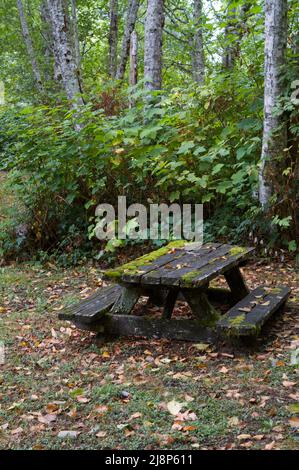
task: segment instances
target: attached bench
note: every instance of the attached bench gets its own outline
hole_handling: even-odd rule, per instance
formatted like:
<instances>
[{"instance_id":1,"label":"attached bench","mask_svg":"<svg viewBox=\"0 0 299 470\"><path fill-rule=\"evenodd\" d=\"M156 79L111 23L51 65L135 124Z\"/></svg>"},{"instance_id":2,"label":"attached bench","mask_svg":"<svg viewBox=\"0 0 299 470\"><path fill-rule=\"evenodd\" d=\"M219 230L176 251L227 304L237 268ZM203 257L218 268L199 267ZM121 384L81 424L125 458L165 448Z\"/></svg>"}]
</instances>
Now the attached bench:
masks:
<instances>
[{"instance_id":1,"label":"attached bench","mask_svg":"<svg viewBox=\"0 0 299 470\"><path fill-rule=\"evenodd\" d=\"M59 313L58 318L62 320L68 320L77 323L90 324L102 317L109 312L112 307L119 298L122 292L123 287L119 285L111 285L103 288L98 292L77 304L70 307Z\"/></svg>"},{"instance_id":2,"label":"attached bench","mask_svg":"<svg viewBox=\"0 0 299 470\"><path fill-rule=\"evenodd\" d=\"M224 333L230 336L249 336L258 335L264 323L269 319L272 314L278 310L281 306L285 304L290 293L290 288L284 286L272 287L260 286L254 290L232 308L224 315L221 318L216 325L219 332Z\"/></svg>"}]
</instances>

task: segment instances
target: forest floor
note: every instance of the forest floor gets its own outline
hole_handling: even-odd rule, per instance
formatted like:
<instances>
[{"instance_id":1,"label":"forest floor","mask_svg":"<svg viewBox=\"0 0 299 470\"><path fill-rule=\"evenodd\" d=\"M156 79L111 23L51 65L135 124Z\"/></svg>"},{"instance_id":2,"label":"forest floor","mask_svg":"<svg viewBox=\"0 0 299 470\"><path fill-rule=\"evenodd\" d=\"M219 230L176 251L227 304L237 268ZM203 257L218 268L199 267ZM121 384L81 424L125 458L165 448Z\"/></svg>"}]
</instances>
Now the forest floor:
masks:
<instances>
[{"instance_id":1,"label":"forest floor","mask_svg":"<svg viewBox=\"0 0 299 470\"><path fill-rule=\"evenodd\" d=\"M91 267L64 270L53 265L19 264L0 268L0 338L5 346L5 357L0 369L0 447L6 449L228 449L299 449L299 415L298 366L294 357L299 348L299 297L298 280L293 263L250 263L243 271L251 289L261 283L286 284L293 288L292 295L283 314L278 314L266 327L261 338L251 346L232 345L225 342L213 345L155 340L120 339L101 347L96 346L93 334L80 331L68 324L57 319L57 314L64 306L89 295L101 285L100 272ZM186 306L182 303L177 306L176 314L183 312Z\"/></svg>"}]
</instances>

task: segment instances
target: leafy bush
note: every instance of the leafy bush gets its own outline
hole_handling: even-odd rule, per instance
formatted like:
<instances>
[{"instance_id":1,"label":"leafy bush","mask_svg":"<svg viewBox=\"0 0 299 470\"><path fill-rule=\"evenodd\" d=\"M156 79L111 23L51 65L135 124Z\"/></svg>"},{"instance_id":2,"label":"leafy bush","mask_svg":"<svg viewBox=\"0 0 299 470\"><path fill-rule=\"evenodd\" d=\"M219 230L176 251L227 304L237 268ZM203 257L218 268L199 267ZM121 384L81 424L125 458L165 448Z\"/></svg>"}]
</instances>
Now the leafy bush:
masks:
<instances>
[{"instance_id":1,"label":"leafy bush","mask_svg":"<svg viewBox=\"0 0 299 470\"><path fill-rule=\"evenodd\" d=\"M62 105L58 107L41 106L6 109L0 115L0 125L2 129L0 144L0 158L2 168L9 170L13 186L26 210L30 222L27 237L27 246L46 252L78 253L93 248L87 236L94 224L94 210L97 204L104 202L116 205L118 195L126 195L128 204L139 202L145 204L150 202L204 203L206 219L213 217L218 223L207 223L208 237L219 236L241 239L250 229L256 205L257 177L261 143L262 117L262 98L248 84L231 77L220 76L210 85L197 89L175 90L168 96L157 96L150 100L139 86L129 91L137 106L125 110L120 107L118 115L107 116L107 112L92 104L88 104L78 111L71 111Z\"/></svg>"}]
</instances>

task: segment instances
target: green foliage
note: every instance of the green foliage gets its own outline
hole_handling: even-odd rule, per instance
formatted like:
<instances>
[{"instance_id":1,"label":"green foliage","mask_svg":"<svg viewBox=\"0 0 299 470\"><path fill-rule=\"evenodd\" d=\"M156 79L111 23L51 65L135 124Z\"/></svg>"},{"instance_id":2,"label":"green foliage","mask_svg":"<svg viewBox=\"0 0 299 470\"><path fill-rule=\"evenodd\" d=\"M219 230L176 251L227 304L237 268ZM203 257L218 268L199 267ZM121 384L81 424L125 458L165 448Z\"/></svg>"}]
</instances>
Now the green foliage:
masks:
<instances>
[{"instance_id":1,"label":"green foliage","mask_svg":"<svg viewBox=\"0 0 299 470\"><path fill-rule=\"evenodd\" d=\"M226 80L223 76L223 82L218 81L218 87L207 85L204 89L176 90L156 102L148 103L145 108L141 86L132 91L139 100L134 108L124 111L118 116L107 117L103 111L89 104L79 111L71 111L62 105L58 107L38 106L19 107L3 110L0 116L0 125L3 130L0 143L2 168L10 171L11 182L30 217L30 235L32 243L40 250L57 249L63 239L63 249L69 246L72 251L77 245L87 245L88 226L92 231L94 210L97 203L106 202L116 205L118 194L127 194L129 204L137 200L142 203L172 201L178 202L205 203L208 213L217 207L232 206L241 213L252 205L252 194L257 182L257 163L260 151L260 138L255 135L261 124L257 111L253 110L253 104L258 98L252 93L238 100L237 92L233 97L227 86ZM75 123L82 125L80 132Z\"/></svg>"}]
</instances>

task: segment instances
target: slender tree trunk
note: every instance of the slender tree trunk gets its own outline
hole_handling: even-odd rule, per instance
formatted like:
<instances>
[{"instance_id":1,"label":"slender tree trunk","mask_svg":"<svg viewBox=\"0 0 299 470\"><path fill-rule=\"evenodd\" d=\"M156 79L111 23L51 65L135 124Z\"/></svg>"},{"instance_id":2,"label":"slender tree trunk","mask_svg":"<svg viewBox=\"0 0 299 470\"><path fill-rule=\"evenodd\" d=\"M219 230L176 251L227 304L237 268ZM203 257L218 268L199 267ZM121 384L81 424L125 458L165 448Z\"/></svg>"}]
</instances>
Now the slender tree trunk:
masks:
<instances>
[{"instance_id":1,"label":"slender tree trunk","mask_svg":"<svg viewBox=\"0 0 299 470\"><path fill-rule=\"evenodd\" d=\"M53 37L53 48L55 59L59 65L63 85L68 99L72 101L75 106L83 104L80 85L79 75L75 58L74 53L73 35L72 34L68 9L68 0L47 0L48 7L50 14Z\"/></svg>"},{"instance_id":2,"label":"slender tree trunk","mask_svg":"<svg viewBox=\"0 0 299 470\"><path fill-rule=\"evenodd\" d=\"M227 24L225 28L225 47L222 62L224 68L229 70L234 68L235 61L236 55L235 41L237 41L237 31L236 24L237 20L236 15L236 8L228 7L228 15Z\"/></svg>"},{"instance_id":3,"label":"slender tree trunk","mask_svg":"<svg viewBox=\"0 0 299 470\"><path fill-rule=\"evenodd\" d=\"M134 30L131 34L130 47L130 66L129 83L131 87L135 86L137 84L138 78L138 39L137 34ZM135 105L134 98L130 97L130 106L131 108Z\"/></svg>"},{"instance_id":4,"label":"slender tree trunk","mask_svg":"<svg viewBox=\"0 0 299 470\"><path fill-rule=\"evenodd\" d=\"M119 65L117 71L116 78L122 80L124 77L127 62L129 54L130 46L130 41L132 33L134 30L136 22L138 11L140 4L140 0L130 0L129 3L127 13L125 28L123 37L122 46Z\"/></svg>"},{"instance_id":5,"label":"slender tree trunk","mask_svg":"<svg viewBox=\"0 0 299 470\"><path fill-rule=\"evenodd\" d=\"M227 25L225 29L225 46L224 53L222 59L222 63L224 68L230 70L234 68L236 60L240 54L241 45L242 39L246 31L247 15L248 11L250 8L250 4L246 2L240 8L230 7L230 1L227 8L228 16Z\"/></svg>"},{"instance_id":6,"label":"slender tree trunk","mask_svg":"<svg viewBox=\"0 0 299 470\"><path fill-rule=\"evenodd\" d=\"M81 61L80 46L79 39L78 24L77 15L76 0L71 0L72 20L73 41L74 45L75 57L77 68L79 71L80 69Z\"/></svg>"},{"instance_id":7,"label":"slender tree trunk","mask_svg":"<svg viewBox=\"0 0 299 470\"><path fill-rule=\"evenodd\" d=\"M192 72L194 81L198 83L203 83L204 81L205 72L204 55L203 42L202 19L203 9L202 11L203 4L202 0L193 0L193 14L194 24L195 30L191 48L192 60Z\"/></svg>"},{"instance_id":8,"label":"slender tree trunk","mask_svg":"<svg viewBox=\"0 0 299 470\"><path fill-rule=\"evenodd\" d=\"M118 0L110 0L110 19L109 42L109 74L111 78L116 78L117 62L117 54L118 32Z\"/></svg>"},{"instance_id":9,"label":"slender tree trunk","mask_svg":"<svg viewBox=\"0 0 299 470\"><path fill-rule=\"evenodd\" d=\"M130 77L129 82L131 87L137 84L138 76L138 64L137 60L138 56L138 39L137 34L134 30L131 34L130 49Z\"/></svg>"},{"instance_id":10,"label":"slender tree trunk","mask_svg":"<svg viewBox=\"0 0 299 470\"><path fill-rule=\"evenodd\" d=\"M162 41L164 22L164 4L163 0L148 0L144 36L144 68L145 86L150 90L157 90L161 89L162 83Z\"/></svg>"},{"instance_id":11,"label":"slender tree trunk","mask_svg":"<svg viewBox=\"0 0 299 470\"><path fill-rule=\"evenodd\" d=\"M273 194L275 185L280 180L281 168L281 161L284 157L283 151L287 144L287 138L286 125L284 117L275 115L274 111L279 97L283 94L284 86L282 77L283 73L283 68L286 64L286 60L285 56L287 41L287 0L265 0L265 55L264 72L265 76L264 95L264 119L263 138L261 160L261 165L259 175L259 201L263 208L267 207Z\"/></svg>"},{"instance_id":12,"label":"slender tree trunk","mask_svg":"<svg viewBox=\"0 0 299 470\"><path fill-rule=\"evenodd\" d=\"M31 63L32 69L34 75L36 86L39 92L43 93L44 89L39 68L35 54L26 18L23 5L22 0L17 0L17 4L21 23L22 32L28 55Z\"/></svg>"},{"instance_id":13,"label":"slender tree trunk","mask_svg":"<svg viewBox=\"0 0 299 470\"><path fill-rule=\"evenodd\" d=\"M41 7L42 33L44 41L44 48L46 60L46 72L47 80L50 80L54 78L55 81L60 82L62 77L59 64L56 56L54 53L54 42L52 29L51 16L49 9L47 0L43 0ZM54 64L54 71L53 66L52 61Z\"/></svg>"}]
</instances>

